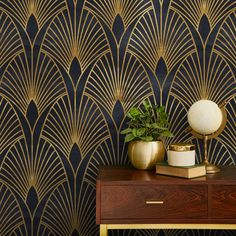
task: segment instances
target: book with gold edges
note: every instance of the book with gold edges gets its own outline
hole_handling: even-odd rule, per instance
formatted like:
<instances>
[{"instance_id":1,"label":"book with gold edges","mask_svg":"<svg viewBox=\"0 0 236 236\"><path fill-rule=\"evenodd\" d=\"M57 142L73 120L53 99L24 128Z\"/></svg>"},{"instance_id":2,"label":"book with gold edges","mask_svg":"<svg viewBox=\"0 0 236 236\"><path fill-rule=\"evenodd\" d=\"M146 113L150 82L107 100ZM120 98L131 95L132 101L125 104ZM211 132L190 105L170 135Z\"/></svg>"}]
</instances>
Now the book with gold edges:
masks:
<instances>
[{"instance_id":1,"label":"book with gold edges","mask_svg":"<svg viewBox=\"0 0 236 236\"><path fill-rule=\"evenodd\" d=\"M171 166L166 162L156 163L156 174L166 175L179 177L186 178L194 178L206 175L206 170L205 165L197 164L199 165L187 166L182 167L178 166Z\"/></svg>"}]
</instances>

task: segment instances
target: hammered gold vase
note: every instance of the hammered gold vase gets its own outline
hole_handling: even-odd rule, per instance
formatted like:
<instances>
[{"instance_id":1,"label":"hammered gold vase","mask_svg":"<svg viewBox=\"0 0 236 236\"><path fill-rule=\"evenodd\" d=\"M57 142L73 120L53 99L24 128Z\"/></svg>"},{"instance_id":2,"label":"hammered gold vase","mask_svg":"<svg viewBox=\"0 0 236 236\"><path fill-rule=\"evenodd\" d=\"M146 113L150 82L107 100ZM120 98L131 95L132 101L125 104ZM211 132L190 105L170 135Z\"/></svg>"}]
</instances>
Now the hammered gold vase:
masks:
<instances>
[{"instance_id":1,"label":"hammered gold vase","mask_svg":"<svg viewBox=\"0 0 236 236\"><path fill-rule=\"evenodd\" d=\"M162 141L154 141L150 142L138 141L130 141L128 147L128 156L132 165L136 168L139 169L145 170L154 168L156 163L164 160L165 153L165 149L164 145Z\"/></svg>"}]
</instances>

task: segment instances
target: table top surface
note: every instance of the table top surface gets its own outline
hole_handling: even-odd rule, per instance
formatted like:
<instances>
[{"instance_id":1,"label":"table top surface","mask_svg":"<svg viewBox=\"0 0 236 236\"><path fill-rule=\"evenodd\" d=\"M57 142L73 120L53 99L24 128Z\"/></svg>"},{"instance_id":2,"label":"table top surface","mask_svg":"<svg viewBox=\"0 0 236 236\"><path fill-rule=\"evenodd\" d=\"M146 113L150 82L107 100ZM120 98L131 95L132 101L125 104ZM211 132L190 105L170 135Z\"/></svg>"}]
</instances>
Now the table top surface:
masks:
<instances>
[{"instance_id":1,"label":"table top surface","mask_svg":"<svg viewBox=\"0 0 236 236\"><path fill-rule=\"evenodd\" d=\"M136 184L144 183L147 182L151 184L160 183L160 181L164 183L173 184L179 183L184 184L202 184L211 182L218 183L224 182L224 184L236 184L236 166L221 166L219 167L221 171L215 174L208 174L205 176L189 179L182 178L162 175L156 174L154 170L138 170L130 166L101 166L99 169L98 180L106 184L115 182L117 184L126 182Z\"/></svg>"}]
</instances>

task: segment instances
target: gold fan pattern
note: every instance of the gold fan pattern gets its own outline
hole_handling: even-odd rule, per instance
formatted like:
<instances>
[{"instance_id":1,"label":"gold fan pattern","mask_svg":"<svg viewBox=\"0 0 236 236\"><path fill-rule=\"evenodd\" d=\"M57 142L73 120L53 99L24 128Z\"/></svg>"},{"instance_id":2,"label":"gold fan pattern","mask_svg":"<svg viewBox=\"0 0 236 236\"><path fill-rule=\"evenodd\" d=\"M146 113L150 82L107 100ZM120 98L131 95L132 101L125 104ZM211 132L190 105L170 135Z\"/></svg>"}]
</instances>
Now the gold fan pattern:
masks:
<instances>
[{"instance_id":1,"label":"gold fan pattern","mask_svg":"<svg viewBox=\"0 0 236 236\"><path fill-rule=\"evenodd\" d=\"M99 165L128 165L127 146L120 132L126 125L126 114L132 106L139 105L142 100L148 99L154 103L166 105L174 138L164 140L165 146L172 142L194 142L197 147L197 162L202 160L201 144L186 131L188 126L186 114L192 103L204 98L212 100L218 104L225 103L228 119L224 131L215 139L209 143L209 159L213 164L234 165L236 161L236 25L236 0L48 0L0 0L0 166L0 236L96 236L99 232L95 220L95 206L96 179ZM200 235L199 231L171 230L162 231L148 230L125 230L115 232L111 231L110 235L143 235L147 236L162 235ZM224 231L223 235L231 235L231 232Z\"/></svg>"}]
</instances>

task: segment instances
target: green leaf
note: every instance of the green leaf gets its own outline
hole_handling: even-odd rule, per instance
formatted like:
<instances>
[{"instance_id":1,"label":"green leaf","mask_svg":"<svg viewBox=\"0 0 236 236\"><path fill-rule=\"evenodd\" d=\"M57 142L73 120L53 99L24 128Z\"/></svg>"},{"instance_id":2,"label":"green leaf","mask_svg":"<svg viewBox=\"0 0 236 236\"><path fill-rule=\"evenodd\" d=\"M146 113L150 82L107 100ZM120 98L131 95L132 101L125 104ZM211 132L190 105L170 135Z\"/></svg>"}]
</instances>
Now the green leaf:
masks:
<instances>
[{"instance_id":1,"label":"green leaf","mask_svg":"<svg viewBox=\"0 0 236 236\"><path fill-rule=\"evenodd\" d=\"M161 135L167 137L174 137L174 135L168 130L166 130L162 132Z\"/></svg>"},{"instance_id":2,"label":"green leaf","mask_svg":"<svg viewBox=\"0 0 236 236\"><path fill-rule=\"evenodd\" d=\"M165 106L152 105L150 101L147 99L142 102L141 107L134 107L130 109L126 116L129 118L128 124L128 128L121 131L121 133L126 135L125 141L128 142L134 139L140 139L146 141L151 141L156 140L161 137L159 136L173 137L173 134L169 130L168 115L165 110Z\"/></svg>"},{"instance_id":3,"label":"green leaf","mask_svg":"<svg viewBox=\"0 0 236 236\"><path fill-rule=\"evenodd\" d=\"M169 128L165 127L164 127L157 123L154 123L150 126L155 129L167 130Z\"/></svg>"},{"instance_id":4,"label":"green leaf","mask_svg":"<svg viewBox=\"0 0 236 236\"><path fill-rule=\"evenodd\" d=\"M134 138L133 134L127 134L125 138L125 142L129 142L133 140L135 137Z\"/></svg>"},{"instance_id":5,"label":"green leaf","mask_svg":"<svg viewBox=\"0 0 236 236\"><path fill-rule=\"evenodd\" d=\"M137 133L136 133L138 137L142 136L142 134L143 136L146 130L145 128L139 128L138 130L137 128Z\"/></svg>"},{"instance_id":6,"label":"green leaf","mask_svg":"<svg viewBox=\"0 0 236 236\"><path fill-rule=\"evenodd\" d=\"M165 113L165 107L164 106L160 106L159 109L160 114L161 113Z\"/></svg>"},{"instance_id":7,"label":"green leaf","mask_svg":"<svg viewBox=\"0 0 236 236\"><path fill-rule=\"evenodd\" d=\"M134 128L132 130L132 135L135 137L139 136L137 134L137 130L138 129Z\"/></svg>"},{"instance_id":8,"label":"green leaf","mask_svg":"<svg viewBox=\"0 0 236 236\"><path fill-rule=\"evenodd\" d=\"M132 129L130 128L128 128L123 130L119 133L123 134L127 134L132 132Z\"/></svg>"},{"instance_id":9,"label":"green leaf","mask_svg":"<svg viewBox=\"0 0 236 236\"><path fill-rule=\"evenodd\" d=\"M138 108L134 107L132 108L131 108L129 112L132 117L135 117L141 114L140 110Z\"/></svg>"},{"instance_id":10,"label":"green leaf","mask_svg":"<svg viewBox=\"0 0 236 236\"><path fill-rule=\"evenodd\" d=\"M147 136L145 137L141 137L141 140L149 142L147 141L153 141L153 137L151 136Z\"/></svg>"},{"instance_id":11,"label":"green leaf","mask_svg":"<svg viewBox=\"0 0 236 236\"><path fill-rule=\"evenodd\" d=\"M151 105L148 100L144 100L142 103L146 111L147 110L151 107Z\"/></svg>"},{"instance_id":12,"label":"green leaf","mask_svg":"<svg viewBox=\"0 0 236 236\"><path fill-rule=\"evenodd\" d=\"M148 117L148 114L146 113L142 113L139 117L143 119Z\"/></svg>"},{"instance_id":13,"label":"green leaf","mask_svg":"<svg viewBox=\"0 0 236 236\"><path fill-rule=\"evenodd\" d=\"M126 115L128 118L133 119L133 117L130 113L129 111Z\"/></svg>"}]
</instances>

